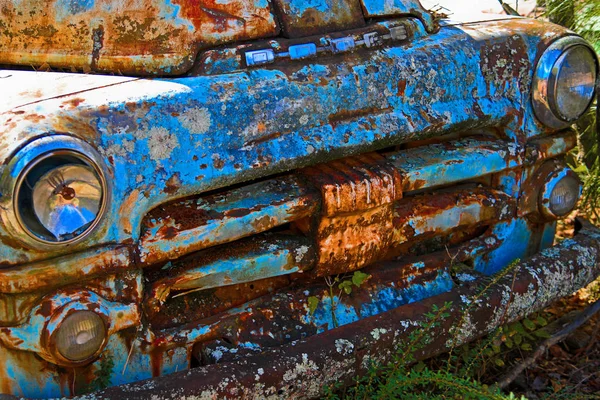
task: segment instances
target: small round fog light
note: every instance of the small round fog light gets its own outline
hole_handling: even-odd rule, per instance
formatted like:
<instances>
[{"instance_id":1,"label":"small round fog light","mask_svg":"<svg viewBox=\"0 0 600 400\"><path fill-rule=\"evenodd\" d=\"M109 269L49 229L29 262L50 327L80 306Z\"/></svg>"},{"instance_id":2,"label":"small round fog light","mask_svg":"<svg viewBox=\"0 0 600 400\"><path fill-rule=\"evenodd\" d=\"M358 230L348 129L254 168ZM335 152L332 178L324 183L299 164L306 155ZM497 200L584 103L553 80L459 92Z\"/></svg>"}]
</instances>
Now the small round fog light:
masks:
<instances>
[{"instance_id":1,"label":"small round fog light","mask_svg":"<svg viewBox=\"0 0 600 400\"><path fill-rule=\"evenodd\" d=\"M55 334L55 340L56 348L59 354L66 359L75 362L79 362L84 361L96 355L102 347L106 339L106 327L102 318L97 314L91 311L75 311L65 318L58 328Z\"/></svg>"},{"instance_id":2,"label":"small round fog light","mask_svg":"<svg viewBox=\"0 0 600 400\"><path fill-rule=\"evenodd\" d=\"M546 183L540 195L540 211L549 218L559 218L565 216L574 210L581 195L582 189L580 181L573 171L567 168L550 177Z\"/></svg>"}]
</instances>

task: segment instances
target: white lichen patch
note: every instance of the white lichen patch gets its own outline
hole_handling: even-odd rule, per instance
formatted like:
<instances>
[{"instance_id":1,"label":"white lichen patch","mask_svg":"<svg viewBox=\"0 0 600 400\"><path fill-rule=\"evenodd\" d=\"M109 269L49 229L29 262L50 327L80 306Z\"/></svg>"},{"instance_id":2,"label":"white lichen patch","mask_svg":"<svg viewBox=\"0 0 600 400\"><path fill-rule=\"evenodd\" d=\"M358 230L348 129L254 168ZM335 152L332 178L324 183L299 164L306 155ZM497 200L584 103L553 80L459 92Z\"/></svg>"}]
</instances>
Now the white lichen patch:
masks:
<instances>
[{"instance_id":1,"label":"white lichen patch","mask_svg":"<svg viewBox=\"0 0 600 400\"><path fill-rule=\"evenodd\" d=\"M447 341L446 346L450 348L465 343L475 336L476 332L476 327L471 320L470 315L467 313L463 316L461 325L456 327L456 330L449 340Z\"/></svg>"},{"instance_id":2,"label":"white lichen patch","mask_svg":"<svg viewBox=\"0 0 600 400\"><path fill-rule=\"evenodd\" d=\"M308 354L304 353L302 355L302 362L295 365L293 369L285 372L283 378L284 382L292 382L298 380L302 381L302 380L306 379L311 375L319 370L318 366L313 361L308 359Z\"/></svg>"},{"instance_id":3,"label":"white lichen patch","mask_svg":"<svg viewBox=\"0 0 600 400\"><path fill-rule=\"evenodd\" d=\"M387 333L387 330L383 328L376 328L370 332L371 336L376 340L379 340L380 336Z\"/></svg>"},{"instance_id":4,"label":"white lichen patch","mask_svg":"<svg viewBox=\"0 0 600 400\"><path fill-rule=\"evenodd\" d=\"M188 109L179 116L177 118L180 123L189 133L194 134L203 134L209 131L212 124L212 120L210 112L205 108L199 108L197 107Z\"/></svg>"},{"instance_id":5,"label":"white lichen patch","mask_svg":"<svg viewBox=\"0 0 600 400\"><path fill-rule=\"evenodd\" d=\"M347 340L343 339L337 339L335 342L336 351L340 354L344 356L351 354L354 350L354 344L351 342Z\"/></svg>"},{"instance_id":6,"label":"white lichen patch","mask_svg":"<svg viewBox=\"0 0 600 400\"><path fill-rule=\"evenodd\" d=\"M150 158L156 161L170 158L172 151L179 146L178 140L176 135L170 133L166 128L158 127L152 127L147 133L147 143L149 150Z\"/></svg>"},{"instance_id":7,"label":"white lichen patch","mask_svg":"<svg viewBox=\"0 0 600 400\"><path fill-rule=\"evenodd\" d=\"M264 369L262 368L258 368L257 373L255 375L255 380L258 381L259 381L261 376L264 375Z\"/></svg>"},{"instance_id":8,"label":"white lichen patch","mask_svg":"<svg viewBox=\"0 0 600 400\"><path fill-rule=\"evenodd\" d=\"M113 157L126 158L128 154L133 153L135 148L135 142L128 140L124 140L119 144L112 144L105 148L100 147L100 150L104 156L109 157Z\"/></svg>"},{"instance_id":9,"label":"white lichen patch","mask_svg":"<svg viewBox=\"0 0 600 400\"><path fill-rule=\"evenodd\" d=\"M300 246L299 248L295 249L295 259L296 263L300 263L303 259L306 254L309 250L309 247L307 246Z\"/></svg>"}]
</instances>

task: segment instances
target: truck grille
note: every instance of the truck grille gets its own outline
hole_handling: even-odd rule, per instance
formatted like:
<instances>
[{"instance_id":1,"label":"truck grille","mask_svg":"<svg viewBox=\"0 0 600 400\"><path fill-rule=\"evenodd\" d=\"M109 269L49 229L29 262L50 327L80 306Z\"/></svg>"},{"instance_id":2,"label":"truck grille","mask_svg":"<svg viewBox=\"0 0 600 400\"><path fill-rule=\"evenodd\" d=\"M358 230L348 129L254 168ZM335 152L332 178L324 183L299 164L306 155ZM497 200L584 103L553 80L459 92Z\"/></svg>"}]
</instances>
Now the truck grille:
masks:
<instances>
[{"instance_id":1,"label":"truck grille","mask_svg":"<svg viewBox=\"0 0 600 400\"><path fill-rule=\"evenodd\" d=\"M501 176L509 176L527 164L534 164L554 155L552 143L566 143L563 137L545 138L532 142L525 148L498 138L481 134L408 149L365 154L303 169L293 173L218 192L165 204L153 210L144 220L139 256L149 281L146 305L148 314L156 327L166 328L206 318L287 286L298 280L314 280L358 270L377 262L401 258L407 260L415 254L425 254L466 243L469 248L462 247L462 261L471 260L476 249L491 248L500 242L488 228L502 221L510 221L517 216L518 193L503 186Z\"/></svg>"}]
</instances>

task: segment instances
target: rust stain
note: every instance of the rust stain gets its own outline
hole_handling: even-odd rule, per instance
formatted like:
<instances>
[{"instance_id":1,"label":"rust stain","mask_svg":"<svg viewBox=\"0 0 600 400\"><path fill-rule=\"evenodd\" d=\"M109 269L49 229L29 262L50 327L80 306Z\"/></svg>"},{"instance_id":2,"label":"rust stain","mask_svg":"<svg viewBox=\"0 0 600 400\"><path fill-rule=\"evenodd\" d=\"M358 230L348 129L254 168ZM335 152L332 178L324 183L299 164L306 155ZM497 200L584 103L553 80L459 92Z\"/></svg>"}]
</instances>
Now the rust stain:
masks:
<instances>
[{"instance_id":1,"label":"rust stain","mask_svg":"<svg viewBox=\"0 0 600 400\"><path fill-rule=\"evenodd\" d=\"M67 100L62 104L65 104L70 106L73 108L77 108L81 103L85 102L85 99L83 98L78 97Z\"/></svg>"},{"instance_id":2,"label":"rust stain","mask_svg":"<svg viewBox=\"0 0 600 400\"><path fill-rule=\"evenodd\" d=\"M131 222L129 218L130 210L133 210L141 195L139 189L134 189L131 193L125 200L119 209L118 215L122 217L120 223L124 230L129 234L131 234L133 230Z\"/></svg>"},{"instance_id":3,"label":"rust stain","mask_svg":"<svg viewBox=\"0 0 600 400\"><path fill-rule=\"evenodd\" d=\"M407 81L403 79L398 82L397 89L397 96L400 97L404 97L405 92L407 84Z\"/></svg>"},{"instance_id":4,"label":"rust stain","mask_svg":"<svg viewBox=\"0 0 600 400\"><path fill-rule=\"evenodd\" d=\"M165 183L165 188L163 191L168 194L174 194L178 191L181 186L181 182L179 178L179 173L176 173L168 179Z\"/></svg>"},{"instance_id":5,"label":"rust stain","mask_svg":"<svg viewBox=\"0 0 600 400\"><path fill-rule=\"evenodd\" d=\"M99 27L94 29L92 33L92 53L91 51L92 56L91 63L90 67L92 71L98 70L98 63L100 56L100 52L104 46L104 34L105 36L104 28L101 24Z\"/></svg>"},{"instance_id":6,"label":"rust stain","mask_svg":"<svg viewBox=\"0 0 600 400\"><path fill-rule=\"evenodd\" d=\"M349 111L345 110L329 115L328 120L330 125L335 129L338 124L351 120L354 120L366 117L372 117L378 114L394 111L392 107L382 108L372 107L362 109Z\"/></svg>"}]
</instances>

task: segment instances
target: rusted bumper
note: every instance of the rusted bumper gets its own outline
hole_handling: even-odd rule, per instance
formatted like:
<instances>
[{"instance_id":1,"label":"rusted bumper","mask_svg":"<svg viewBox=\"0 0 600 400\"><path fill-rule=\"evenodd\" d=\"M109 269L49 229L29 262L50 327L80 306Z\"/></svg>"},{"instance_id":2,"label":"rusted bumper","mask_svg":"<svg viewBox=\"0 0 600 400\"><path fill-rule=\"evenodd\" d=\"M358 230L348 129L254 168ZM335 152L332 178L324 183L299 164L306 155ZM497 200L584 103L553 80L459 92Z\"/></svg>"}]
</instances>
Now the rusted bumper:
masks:
<instances>
[{"instance_id":1,"label":"rusted bumper","mask_svg":"<svg viewBox=\"0 0 600 400\"><path fill-rule=\"evenodd\" d=\"M370 363L386 363L392 360L394 354L411 332L427 326L427 314L450 301L452 305L446 310L450 316L441 319L434 329L424 334L429 340L414 355L415 359L424 359L490 332L500 325L521 318L586 285L600 275L600 230L586 221L580 221L582 226L573 239L568 239L527 259L492 277L464 273L455 275L456 287L451 291L340 327L317 335L231 362L200 367L162 377L114 387L94 394L96 399L118 398L139 399L180 399L196 396L203 398L307 398L319 396L327 386L337 383L350 383L358 375L365 372Z\"/></svg>"}]
</instances>

